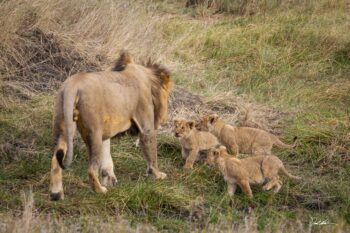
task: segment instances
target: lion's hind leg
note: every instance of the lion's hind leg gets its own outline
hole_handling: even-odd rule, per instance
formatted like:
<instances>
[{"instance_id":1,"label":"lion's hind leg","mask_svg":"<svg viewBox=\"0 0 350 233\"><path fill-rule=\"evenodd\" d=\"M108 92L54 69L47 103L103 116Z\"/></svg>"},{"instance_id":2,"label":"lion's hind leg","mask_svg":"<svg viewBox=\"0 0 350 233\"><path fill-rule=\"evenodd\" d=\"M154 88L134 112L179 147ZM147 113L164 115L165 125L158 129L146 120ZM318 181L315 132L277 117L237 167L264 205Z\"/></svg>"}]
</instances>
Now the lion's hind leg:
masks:
<instances>
[{"instance_id":1,"label":"lion's hind leg","mask_svg":"<svg viewBox=\"0 0 350 233\"><path fill-rule=\"evenodd\" d=\"M103 141L102 149L101 166L101 170L100 168L101 174L101 181L102 185L107 186L111 186L117 183L117 179L114 172L114 166L110 151L110 139Z\"/></svg>"},{"instance_id":2,"label":"lion's hind leg","mask_svg":"<svg viewBox=\"0 0 350 233\"><path fill-rule=\"evenodd\" d=\"M105 193L107 192L107 188L101 185L101 184L98 178L99 174L99 170L101 166L102 152L103 152L102 147L103 149L102 137L101 133L95 132L88 135L87 142L89 153L89 165L88 172L90 184L93 190L98 193Z\"/></svg>"}]
</instances>

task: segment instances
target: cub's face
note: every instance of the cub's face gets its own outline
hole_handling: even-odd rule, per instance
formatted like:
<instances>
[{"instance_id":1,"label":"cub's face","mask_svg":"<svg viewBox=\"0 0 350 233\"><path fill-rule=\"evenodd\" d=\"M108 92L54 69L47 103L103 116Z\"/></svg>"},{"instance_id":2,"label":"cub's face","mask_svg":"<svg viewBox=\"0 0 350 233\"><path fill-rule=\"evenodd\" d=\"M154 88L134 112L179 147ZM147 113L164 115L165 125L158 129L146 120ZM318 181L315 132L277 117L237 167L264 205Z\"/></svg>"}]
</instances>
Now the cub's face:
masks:
<instances>
[{"instance_id":1,"label":"cub's face","mask_svg":"<svg viewBox=\"0 0 350 233\"><path fill-rule=\"evenodd\" d=\"M174 122L174 135L177 137L186 137L192 130L194 126L194 121L189 121L182 119L176 119Z\"/></svg>"},{"instance_id":2,"label":"cub's face","mask_svg":"<svg viewBox=\"0 0 350 233\"><path fill-rule=\"evenodd\" d=\"M208 121L209 122L207 117L202 117L198 122L197 120L195 126L197 130L204 131L209 131L209 125Z\"/></svg>"},{"instance_id":3,"label":"cub's face","mask_svg":"<svg viewBox=\"0 0 350 233\"><path fill-rule=\"evenodd\" d=\"M210 131L217 120L218 120L218 116L216 114L212 114L214 115L205 116L201 118L197 123L196 121L196 128L201 131Z\"/></svg>"},{"instance_id":4,"label":"cub's face","mask_svg":"<svg viewBox=\"0 0 350 233\"><path fill-rule=\"evenodd\" d=\"M206 163L210 166L214 166L217 159L222 155L226 153L227 153L226 147L222 146L218 146L220 147L211 148L208 154L206 159Z\"/></svg>"},{"instance_id":5,"label":"cub's face","mask_svg":"<svg viewBox=\"0 0 350 233\"><path fill-rule=\"evenodd\" d=\"M206 159L206 163L210 166L214 166L215 162L215 159L218 155L218 149L211 149L208 154Z\"/></svg>"}]
</instances>

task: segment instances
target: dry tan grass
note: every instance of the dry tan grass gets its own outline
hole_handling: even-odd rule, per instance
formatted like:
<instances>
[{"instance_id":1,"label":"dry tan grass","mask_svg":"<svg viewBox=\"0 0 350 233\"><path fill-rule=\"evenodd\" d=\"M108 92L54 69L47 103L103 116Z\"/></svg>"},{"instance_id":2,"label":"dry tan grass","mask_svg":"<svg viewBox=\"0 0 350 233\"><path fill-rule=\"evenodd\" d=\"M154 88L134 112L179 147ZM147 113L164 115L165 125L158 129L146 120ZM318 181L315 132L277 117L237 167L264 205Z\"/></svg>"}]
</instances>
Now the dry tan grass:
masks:
<instances>
[{"instance_id":1,"label":"dry tan grass","mask_svg":"<svg viewBox=\"0 0 350 233\"><path fill-rule=\"evenodd\" d=\"M2 32L1 39L6 42L13 41L14 35L19 30L26 30L34 28L39 28L46 33L53 33L61 39L74 42L74 47L80 51L85 52L87 57L91 57L105 55L111 59L115 58L120 49L127 49L141 57L150 55L155 56L159 53L159 48L157 47L158 35L155 30L154 26L160 19L147 10L147 6L141 2L119 1L106 0L102 2L90 0L86 1L67 1L63 0L55 1L51 0L47 1L39 0L29 1L18 0L2 2L0 6L2 10L1 21L7 21L1 28ZM69 24L61 23L65 22Z\"/></svg>"},{"instance_id":2,"label":"dry tan grass","mask_svg":"<svg viewBox=\"0 0 350 233\"><path fill-rule=\"evenodd\" d=\"M88 71L105 69L117 56L121 49L129 50L137 59L144 59L150 57L157 59L162 58L161 49L162 45L159 41L160 36L157 32L155 26L162 19L153 15L142 2L118 1L68 1L63 0L51 1L36 0L32 1L17 0L0 2L0 9L2 13L0 17L0 22L7 22L0 25L0 41L0 89L4 90L5 95L14 94L24 99L30 98L32 94L44 90L51 90L55 88L68 76L79 71Z\"/></svg>"}]
</instances>

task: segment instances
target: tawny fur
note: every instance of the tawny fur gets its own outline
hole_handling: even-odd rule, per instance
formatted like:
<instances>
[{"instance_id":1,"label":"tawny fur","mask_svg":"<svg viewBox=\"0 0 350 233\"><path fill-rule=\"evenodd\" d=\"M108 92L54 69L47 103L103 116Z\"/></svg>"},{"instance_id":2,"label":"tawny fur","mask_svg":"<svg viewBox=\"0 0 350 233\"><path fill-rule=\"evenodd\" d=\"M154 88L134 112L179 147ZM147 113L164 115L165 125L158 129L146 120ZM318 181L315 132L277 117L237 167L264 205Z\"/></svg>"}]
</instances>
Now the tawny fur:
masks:
<instances>
[{"instance_id":1,"label":"tawny fur","mask_svg":"<svg viewBox=\"0 0 350 233\"><path fill-rule=\"evenodd\" d=\"M217 138L212 134L208 132L202 132L197 130L194 126L194 121L190 121L183 119L175 119L174 122L174 132L175 136L180 138L180 142L182 147L182 157L187 160L183 168L188 169L192 169L194 164L198 157L198 153L201 151L210 149L210 148L219 144Z\"/></svg>"},{"instance_id":2,"label":"tawny fur","mask_svg":"<svg viewBox=\"0 0 350 233\"><path fill-rule=\"evenodd\" d=\"M236 190L237 184L249 198L253 197L252 191L249 184L264 184L263 190L268 190L272 189L276 193L280 190L282 183L278 176L279 172L292 179L300 179L302 178L290 174L285 168L281 160L277 157L272 155L266 156L253 156L242 159L238 159L232 156L227 153L226 147L222 146L218 148L213 148L209 151L206 162L210 165L219 169L228 185L228 192L230 196L233 196Z\"/></svg>"},{"instance_id":3,"label":"tawny fur","mask_svg":"<svg viewBox=\"0 0 350 233\"><path fill-rule=\"evenodd\" d=\"M293 145L286 144L279 140L277 136L260 129L253 128L247 127L235 127L226 123L216 115L203 116L200 121L196 123L196 128L202 131L208 131L215 135L223 145L227 147L230 152L236 156L240 153L238 152L256 155L271 155L271 151L274 144L282 148L292 148L296 146L296 137Z\"/></svg>"},{"instance_id":4,"label":"tawny fur","mask_svg":"<svg viewBox=\"0 0 350 233\"><path fill-rule=\"evenodd\" d=\"M117 62L114 71L79 73L70 77L64 82L57 95L55 105L53 127L55 147L52 160L51 173L50 195L53 200L63 198L62 169L70 165L73 158L73 139L76 127L89 150L89 168L88 172L91 185L94 191L103 193L107 191L105 185L116 183L112 159L110 153L110 138L132 127L138 129L141 149L148 164L148 173L152 173L157 178L165 178L166 174L159 171L157 163L157 150L156 131L160 124L167 120L168 98L172 85L169 71L157 64L140 65L133 62L130 54L123 52ZM101 184L98 178L101 174Z\"/></svg>"}]
</instances>

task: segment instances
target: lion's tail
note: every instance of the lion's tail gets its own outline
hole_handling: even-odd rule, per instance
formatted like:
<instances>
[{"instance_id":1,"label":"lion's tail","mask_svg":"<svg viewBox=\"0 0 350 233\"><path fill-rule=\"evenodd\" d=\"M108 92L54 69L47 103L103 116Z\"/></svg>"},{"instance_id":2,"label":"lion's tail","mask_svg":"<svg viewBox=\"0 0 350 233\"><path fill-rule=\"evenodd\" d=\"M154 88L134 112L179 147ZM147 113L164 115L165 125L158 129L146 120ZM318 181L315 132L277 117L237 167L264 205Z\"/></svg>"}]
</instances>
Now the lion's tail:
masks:
<instances>
[{"instance_id":1,"label":"lion's tail","mask_svg":"<svg viewBox=\"0 0 350 233\"><path fill-rule=\"evenodd\" d=\"M297 144L297 137L295 136L293 140L294 141L292 145L286 144L281 141L278 137L272 134L270 134L271 139L272 139L274 144L281 148L290 148L288 149L294 148Z\"/></svg>"},{"instance_id":2,"label":"lion's tail","mask_svg":"<svg viewBox=\"0 0 350 233\"><path fill-rule=\"evenodd\" d=\"M65 140L67 144L67 152L65 155L57 156L56 157L62 169L66 169L64 168L69 167L73 160L73 141L75 130L76 124L73 119L73 115L77 97L77 90L73 85L73 88L66 88L64 89L63 98L63 110L64 118L65 136Z\"/></svg>"}]
</instances>

